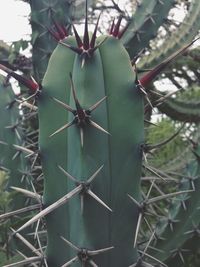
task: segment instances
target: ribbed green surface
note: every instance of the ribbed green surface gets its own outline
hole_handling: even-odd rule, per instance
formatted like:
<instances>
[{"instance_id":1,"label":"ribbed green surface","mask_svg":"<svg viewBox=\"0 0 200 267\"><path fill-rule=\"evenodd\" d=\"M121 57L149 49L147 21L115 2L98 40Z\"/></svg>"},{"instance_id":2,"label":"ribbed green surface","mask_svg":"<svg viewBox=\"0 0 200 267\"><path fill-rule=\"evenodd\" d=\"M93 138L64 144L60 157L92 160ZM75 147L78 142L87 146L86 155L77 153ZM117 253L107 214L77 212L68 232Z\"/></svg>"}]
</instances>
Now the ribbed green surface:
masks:
<instances>
[{"instance_id":1,"label":"ribbed green surface","mask_svg":"<svg viewBox=\"0 0 200 267\"><path fill-rule=\"evenodd\" d=\"M17 104L10 105L15 98L14 94L11 87L3 85L3 77L0 77L0 141L4 142L8 145L0 144L0 166L7 169L9 177L7 187L10 192L10 186L23 187L26 183L26 181L21 182L22 174L20 171L25 171L25 165L24 156L20 152L15 158L14 156L17 151L12 145L23 145L23 138L20 127L17 124L20 120L19 110ZM16 194L14 202L13 200L11 205L13 209L18 209L24 207L24 196L20 194Z\"/></svg>"},{"instance_id":2,"label":"ribbed green surface","mask_svg":"<svg viewBox=\"0 0 200 267\"><path fill-rule=\"evenodd\" d=\"M160 110L159 111L165 114L174 120L186 122L191 122L198 123L200 120L200 103L194 99L193 101L181 100L176 99L171 97L172 98L168 98L163 102L156 107ZM162 98L158 95L152 94L153 102ZM163 94L164 98L165 94Z\"/></svg>"},{"instance_id":3,"label":"ribbed green surface","mask_svg":"<svg viewBox=\"0 0 200 267\"><path fill-rule=\"evenodd\" d=\"M186 44L190 43L195 37L198 33L199 32L200 18L200 1L198 0L192 0L191 3L190 8L186 16L180 26L174 31L172 33L159 48L153 51L148 55L143 57L143 58L138 65L138 67L143 68L148 68L154 66L155 66L161 62L166 58L171 55Z\"/></svg>"},{"instance_id":4,"label":"ribbed green surface","mask_svg":"<svg viewBox=\"0 0 200 267\"><path fill-rule=\"evenodd\" d=\"M52 18L63 25L68 25L71 18L71 14L70 3L72 1L65 0L61 0L57 1L53 0L30 0L31 14L30 22L32 29L32 36L33 54L33 58L34 78L40 81L43 77L45 73L48 63L50 57L57 44L56 42L48 31L48 29L54 26Z\"/></svg>"},{"instance_id":5,"label":"ribbed green surface","mask_svg":"<svg viewBox=\"0 0 200 267\"><path fill-rule=\"evenodd\" d=\"M95 250L113 246L113 250L93 257L94 262L103 267L116 266L127 266L137 261L137 251L133 247L134 234L137 222L138 211L126 194L130 194L140 200L141 152L140 146L143 142L143 97L134 84L134 76L128 55L119 40L109 37L97 50L92 57L86 60L85 65L81 68L81 58L65 47L59 46L52 55L47 72L43 81L43 91L39 101L40 137L40 145L43 169L45 178L45 188L44 199L46 206L76 187L74 183L64 176L56 166L58 164L79 180L87 180L101 165L105 165L91 185L91 190L114 211L109 211L87 194L84 198L84 209L82 215L80 205L80 197L76 196L66 204L47 217L48 244L47 251L48 262L50 267L55 267L59 266L74 256L75 252L60 239L61 235L77 246ZM65 124L73 119L73 115L48 97L53 96L75 108L74 100L71 94L69 83L69 73L71 71L77 96L81 104L86 110L105 96L108 98L96 109L92 113L91 119L110 133L110 136L89 125L85 125L83 129L85 145L81 146L79 128L75 125L49 138L48 136ZM74 266L79 266L79 263L74 263ZM102 41L101 37L98 42Z\"/></svg>"},{"instance_id":6,"label":"ribbed green surface","mask_svg":"<svg viewBox=\"0 0 200 267\"><path fill-rule=\"evenodd\" d=\"M199 170L200 172L199 163L199 159L192 161L187 168L187 172L186 177L182 182L180 190L196 189L192 192L178 197L173 203L169 211L169 217L176 222L173 223L173 232L167 220L167 218L160 222L159 226L160 236L165 239L158 239L155 246L159 250L154 250L149 253L154 256L160 260L165 262L171 267L175 265L179 266L182 262L179 253L178 255L179 250L181 254L184 258L184 255L188 255L186 251L192 247L185 245L186 243L193 235L193 234L186 233L190 231L195 230L195 226L198 226L200 222L200 216L199 212L200 202L199 195L200 185ZM199 146L193 150L200 156ZM193 178L193 183L194 189L191 185L191 182L187 176ZM183 208L181 200L185 202L186 209ZM164 231L161 230L163 226Z\"/></svg>"},{"instance_id":7,"label":"ribbed green surface","mask_svg":"<svg viewBox=\"0 0 200 267\"><path fill-rule=\"evenodd\" d=\"M69 74L73 65L74 53L68 49L61 45L59 45L55 50L50 60L47 71L43 80L43 87L41 96L39 98L39 140L43 173L44 173L44 202L45 206L49 205L68 192L67 179L58 168L57 165L59 164L65 168L67 161L67 130L64 131L54 136L50 137L49 136L62 126L68 122L68 112L60 105L54 101L51 97L54 97L64 102L69 102L70 85ZM60 235L64 236L68 236L69 228L67 221L69 216L67 206L64 206L47 216L47 222L48 242L47 255L52 267L55 266L60 266L66 259L68 254L65 247L63 246L63 242L60 238ZM69 43L71 40L69 37Z\"/></svg>"},{"instance_id":8,"label":"ribbed green surface","mask_svg":"<svg viewBox=\"0 0 200 267\"><path fill-rule=\"evenodd\" d=\"M162 1L154 0L148 1L150 0L144 0L139 4L138 4L137 8L131 19L127 30L123 36L122 41L132 59L135 56L144 48L148 47L149 43L155 36L159 27L163 24L167 17L170 10L174 5L174 0Z\"/></svg>"}]
</instances>

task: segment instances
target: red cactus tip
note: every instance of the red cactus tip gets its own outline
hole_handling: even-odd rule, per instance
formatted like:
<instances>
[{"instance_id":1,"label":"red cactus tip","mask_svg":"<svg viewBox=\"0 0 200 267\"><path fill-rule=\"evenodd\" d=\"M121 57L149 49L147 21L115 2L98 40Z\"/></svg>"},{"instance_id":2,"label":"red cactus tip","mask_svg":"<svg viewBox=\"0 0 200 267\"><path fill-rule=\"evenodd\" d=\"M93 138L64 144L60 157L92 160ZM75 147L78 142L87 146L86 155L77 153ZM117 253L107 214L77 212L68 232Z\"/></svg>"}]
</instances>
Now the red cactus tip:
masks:
<instances>
[{"instance_id":1,"label":"red cactus tip","mask_svg":"<svg viewBox=\"0 0 200 267\"><path fill-rule=\"evenodd\" d=\"M122 18L122 17L121 15L118 19L117 23L115 25L115 21L113 19L109 32L109 34L115 37L116 38L120 39L123 35L127 29L128 27L128 23L121 31L120 29Z\"/></svg>"},{"instance_id":2,"label":"red cactus tip","mask_svg":"<svg viewBox=\"0 0 200 267\"><path fill-rule=\"evenodd\" d=\"M66 28L61 24L60 24L57 22L52 18L52 19L54 26L55 27L47 28L47 29L51 35L52 35L55 40L59 42L60 41L64 39L64 38L68 36L68 32Z\"/></svg>"},{"instance_id":3,"label":"red cactus tip","mask_svg":"<svg viewBox=\"0 0 200 267\"><path fill-rule=\"evenodd\" d=\"M191 45L199 39L200 39L200 37L196 39L192 41L192 42L180 49L172 55L158 65L146 74L140 78L140 82L143 87L145 87L151 83L156 77L159 74L175 59L179 56L183 54Z\"/></svg>"},{"instance_id":4,"label":"red cactus tip","mask_svg":"<svg viewBox=\"0 0 200 267\"><path fill-rule=\"evenodd\" d=\"M86 3L86 13L84 34L82 40L76 29L74 25L72 25L76 40L77 43L77 47L69 45L65 43L60 41L61 44L67 47L76 53L82 56L82 68L84 65L85 61L87 57L91 57L94 52L103 42L95 46L96 38L97 31L101 12L97 20L97 22L90 41L88 29L87 3L87 0Z\"/></svg>"},{"instance_id":5,"label":"red cactus tip","mask_svg":"<svg viewBox=\"0 0 200 267\"><path fill-rule=\"evenodd\" d=\"M31 79L26 78L20 75L8 68L1 64L0 65L0 69L7 73L10 76L14 78L19 82L25 86L33 92L36 93L39 89L40 86L39 85L31 76Z\"/></svg>"},{"instance_id":6,"label":"red cactus tip","mask_svg":"<svg viewBox=\"0 0 200 267\"><path fill-rule=\"evenodd\" d=\"M87 14L86 12L85 27L85 32L84 30L83 40L82 40L77 31L74 25L73 28L77 44L78 47L75 49L77 50L79 54L86 54L89 56L91 56L95 50L96 50L97 46L95 48L96 37L98 26L101 13L99 16L97 20L97 22L94 31L92 35L91 40L89 38L88 27L88 23ZM75 51L74 46L72 49Z\"/></svg>"}]
</instances>

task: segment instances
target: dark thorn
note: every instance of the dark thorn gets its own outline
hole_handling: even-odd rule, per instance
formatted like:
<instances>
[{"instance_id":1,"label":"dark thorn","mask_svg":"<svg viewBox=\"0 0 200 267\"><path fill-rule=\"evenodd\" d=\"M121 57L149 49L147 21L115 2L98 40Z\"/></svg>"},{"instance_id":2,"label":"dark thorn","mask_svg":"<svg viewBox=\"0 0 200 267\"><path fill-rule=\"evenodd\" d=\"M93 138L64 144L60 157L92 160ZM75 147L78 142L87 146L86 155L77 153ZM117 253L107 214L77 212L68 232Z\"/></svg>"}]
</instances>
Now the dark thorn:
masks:
<instances>
[{"instance_id":1,"label":"dark thorn","mask_svg":"<svg viewBox=\"0 0 200 267\"><path fill-rule=\"evenodd\" d=\"M70 49L74 52L80 55L82 54L82 49L69 45L63 42L59 41L59 43L66 47Z\"/></svg>"},{"instance_id":2,"label":"dark thorn","mask_svg":"<svg viewBox=\"0 0 200 267\"><path fill-rule=\"evenodd\" d=\"M52 20L55 27L57 31L57 33L60 38L60 40L65 38L67 36L67 32L64 26L62 26L55 21L53 17L52 16Z\"/></svg>"},{"instance_id":3,"label":"dark thorn","mask_svg":"<svg viewBox=\"0 0 200 267\"><path fill-rule=\"evenodd\" d=\"M87 266L84 264L89 263L90 263L90 265L94 267L98 267L94 261L93 261L91 257L98 255L105 252L109 251L115 247L112 247L114 246L101 249L95 250L90 250L86 248L79 247L75 245L68 240L61 236L61 238L64 242L68 244L68 246L72 248L77 254L77 256L76 256L63 265L64 266L69 266L76 261L79 260L81 261L83 267Z\"/></svg>"},{"instance_id":4,"label":"dark thorn","mask_svg":"<svg viewBox=\"0 0 200 267\"><path fill-rule=\"evenodd\" d=\"M77 114L80 121L84 121L84 120L86 116L86 115L80 104L76 95L74 84L72 79L72 75L70 72L70 79L71 85L73 96L77 111Z\"/></svg>"},{"instance_id":5,"label":"dark thorn","mask_svg":"<svg viewBox=\"0 0 200 267\"><path fill-rule=\"evenodd\" d=\"M112 34L114 37L118 37L119 33L119 31L122 19L122 16L120 16L115 26Z\"/></svg>"},{"instance_id":6,"label":"dark thorn","mask_svg":"<svg viewBox=\"0 0 200 267\"><path fill-rule=\"evenodd\" d=\"M72 25L76 40L78 47L81 48L83 47L83 43L74 25Z\"/></svg>"},{"instance_id":7,"label":"dark thorn","mask_svg":"<svg viewBox=\"0 0 200 267\"><path fill-rule=\"evenodd\" d=\"M85 13L85 17L86 15L85 20L85 27L83 39L83 48L86 50L88 50L90 45L89 43L89 39L88 26L88 12L87 8L88 10L88 5L87 0L86 0Z\"/></svg>"},{"instance_id":8,"label":"dark thorn","mask_svg":"<svg viewBox=\"0 0 200 267\"><path fill-rule=\"evenodd\" d=\"M140 81L141 85L145 87L146 86L153 81L156 76L162 71L174 60L179 56L185 52L193 43L197 41L200 37L198 38L197 38L187 45L180 49L169 57L154 68L149 72L142 77L141 76Z\"/></svg>"},{"instance_id":9,"label":"dark thorn","mask_svg":"<svg viewBox=\"0 0 200 267\"><path fill-rule=\"evenodd\" d=\"M98 17L96 25L91 39L90 44L90 48L94 48L95 46L96 36L99 22L101 14L101 12Z\"/></svg>"},{"instance_id":10,"label":"dark thorn","mask_svg":"<svg viewBox=\"0 0 200 267\"><path fill-rule=\"evenodd\" d=\"M4 71L8 74L14 78L18 81L25 86L30 89L30 90L35 92L39 90L39 84L35 81L33 80L35 79L30 79L30 80L14 72L8 68L1 64L0 65L0 69Z\"/></svg>"},{"instance_id":11,"label":"dark thorn","mask_svg":"<svg viewBox=\"0 0 200 267\"><path fill-rule=\"evenodd\" d=\"M135 80L136 89L137 87L140 91L145 97L145 98L149 105L152 109L153 110L154 110L153 106L151 102L145 89L140 82L140 80L138 80L138 74L137 69L135 64L135 71L136 75Z\"/></svg>"},{"instance_id":12,"label":"dark thorn","mask_svg":"<svg viewBox=\"0 0 200 267\"><path fill-rule=\"evenodd\" d=\"M109 29L109 34L112 35L113 34L113 30L115 25L115 20L113 19L110 30Z\"/></svg>"}]
</instances>

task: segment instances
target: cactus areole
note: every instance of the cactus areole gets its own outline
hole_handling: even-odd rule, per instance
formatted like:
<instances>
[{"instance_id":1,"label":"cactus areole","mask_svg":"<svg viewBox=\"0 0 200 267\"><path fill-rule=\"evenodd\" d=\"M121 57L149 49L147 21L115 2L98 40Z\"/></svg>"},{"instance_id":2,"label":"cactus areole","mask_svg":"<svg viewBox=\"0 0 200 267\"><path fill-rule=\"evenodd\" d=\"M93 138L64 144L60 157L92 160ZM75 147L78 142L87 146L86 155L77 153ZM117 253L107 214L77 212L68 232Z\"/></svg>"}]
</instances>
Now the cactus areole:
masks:
<instances>
[{"instance_id":1,"label":"cactus areole","mask_svg":"<svg viewBox=\"0 0 200 267\"><path fill-rule=\"evenodd\" d=\"M142 154L141 147L143 143L143 95L135 84L135 76L130 59L118 36L119 25L115 25L110 35L96 38L96 28L90 39L89 37L86 18L84 37L80 38L74 27L75 37L70 36L60 40L50 59L48 67L42 83L42 90L38 97L40 132L39 137L42 165L44 176L44 207L48 207L67 194L67 201L46 216L48 239L46 254L49 267L72 266L80 266L123 267L135 265L139 258L134 242L138 221L139 209L128 195L132 196L135 200L140 201L140 185Z\"/></svg>"}]
</instances>

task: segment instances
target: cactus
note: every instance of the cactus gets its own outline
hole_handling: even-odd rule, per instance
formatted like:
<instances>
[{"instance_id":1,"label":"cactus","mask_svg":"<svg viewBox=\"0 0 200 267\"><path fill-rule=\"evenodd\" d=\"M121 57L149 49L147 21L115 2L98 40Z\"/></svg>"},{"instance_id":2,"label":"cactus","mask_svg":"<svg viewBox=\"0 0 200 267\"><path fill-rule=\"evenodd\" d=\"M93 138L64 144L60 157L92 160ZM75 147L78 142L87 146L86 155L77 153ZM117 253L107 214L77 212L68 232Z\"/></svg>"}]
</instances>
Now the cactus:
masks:
<instances>
[{"instance_id":1,"label":"cactus","mask_svg":"<svg viewBox=\"0 0 200 267\"><path fill-rule=\"evenodd\" d=\"M186 101L188 100L180 100L175 98L169 97L169 95L165 93L160 93L155 89L151 91L150 90L152 106L157 107L158 107L159 111L160 111L165 114L169 117L175 120L185 122L191 122L198 123L200 120L200 102L198 101L192 100Z\"/></svg>"},{"instance_id":2,"label":"cactus","mask_svg":"<svg viewBox=\"0 0 200 267\"><path fill-rule=\"evenodd\" d=\"M158 64L164 60L166 58L175 52L179 49L185 44L191 42L195 35L197 35L199 31L199 24L200 18L199 14L200 6L200 2L197 0L193 0L191 3L189 10L186 17L184 19L180 26L176 30L172 32L170 36L167 36L165 42L160 46L162 47L157 48L148 55L143 57L141 61L139 63L139 67L142 68L147 68L150 66L154 66Z\"/></svg>"},{"instance_id":3,"label":"cactus","mask_svg":"<svg viewBox=\"0 0 200 267\"><path fill-rule=\"evenodd\" d=\"M194 191L188 195L186 194L175 198L170 207L169 212L169 218L165 218L160 221L157 226L156 230L159 237L156 242L155 246L153 246L159 250L155 250L150 254L163 261L165 260L169 267L174 266L174 264L184 264L184 254L188 255L187 254L188 249L187 244L190 238L197 235L198 226L200 222L199 211L199 195L198 197L199 187L199 145L193 141L194 147L193 152L196 159L188 165L186 170L187 172L185 176L181 181L180 186L180 190L186 190L190 189Z\"/></svg>"},{"instance_id":4,"label":"cactus","mask_svg":"<svg viewBox=\"0 0 200 267\"><path fill-rule=\"evenodd\" d=\"M23 162L21 153L15 149L22 144L22 141L23 138L21 133L20 124L20 119L19 110L17 106L16 106L14 94L10 86L5 84L5 80L1 75L0 88L0 95L1 123L0 142L1 150L0 157L1 165L1 169L9 173L8 188L11 186L22 187L24 182L21 180L23 171L26 166ZM21 195L18 195L13 203L15 209L24 206L24 200Z\"/></svg>"},{"instance_id":5,"label":"cactus","mask_svg":"<svg viewBox=\"0 0 200 267\"><path fill-rule=\"evenodd\" d=\"M10 85L2 75L0 78L0 125L1 129L0 134L0 167L1 171L5 172L6 178L7 176L4 195L6 196L8 200L2 208L0 220L5 219L4 223L1 224L6 229L9 227L20 227L28 217L18 217L16 216L22 212L22 214L28 210L38 209L38 207L33 205L27 198L27 197L18 192L18 188L30 189L32 180L32 176L31 174L29 160L25 157L30 150L24 148L25 138L23 128L22 117L20 114L18 104L16 100L16 97ZM26 247L16 240L12 240L6 245L7 257L10 257L16 247L22 251L27 252ZM23 234L31 230L30 229L23 231ZM11 220L5 220L9 218Z\"/></svg>"},{"instance_id":6,"label":"cactus","mask_svg":"<svg viewBox=\"0 0 200 267\"><path fill-rule=\"evenodd\" d=\"M61 34L62 26L57 25L58 32L50 30L59 43L50 57L47 69L41 84L32 79L28 79L0 64L1 69L30 89L31 97L37 101L39 122L39 150L44 178L44 190L42 194L18 188L17 190L38 201L36 209L40 209L38 213L21 226L12 230L12 234L24 242L34 255L14 264L9 264L3 267L20 266L29 264L50 267L81 266L152 267L151 263L147 263L145 258L154 234L145 242L146 246L142 252L138 249L140 238L139 232L142 220L148 207L161 200L181 194L185 195L189 190L174 192L149 199L144 197L141 187L142 165L143 155L153 149L144 142L144 111L143 100L148 98L145 88L169 63L191 46L193 42L186 46L143 76L138 79L137 70L132 67L130 56L123 45L120 27L121 17L117 24L113 25L110 35L96 37L99 19L93 33L89 36L87 17L86 13L84 36L80 37L73 25L74 36L66 36ZM37 247L32 246L20 233L26 228L37 222L34 232L37 237ZM38 226L44 217L46 222L47 240L47 246L44 251L40 242ZM152 264L164 264L159 260L153 259ZM163 6L162 1L153 1L155 5Z\"/></svg>"},{"instance_id":7,"label":"cactus","mask_svg":"<svg viewBox=\"0 0 200 267\"><path fill-rule=\"evenodd\" d=\"M140 196L139 192L141 169L141 145L143 141L143 99L142 94L135 84L134 73L127 52L115 37L103 37L97 38L95 47L96 31L88 44L87 20L83 43L84 49L89 51L85 52L80 48L74 48L75 38L69 37L56 48L50 60L47 72L43 80L41 92L38 91L38 110L40 125L40 150L45 180L44 197L44 206L50 206L66 194L80 194L81 204L78 197L47 216L48 245L47 250L47 261L50 266L59 266L69 260L74 251L68 250L62 237L82 248L87 248L97 254L99 249L106 252L93 261L103 265L130 265L135 262L137 255L136 249L133 248L132 237L134 233L134 218L137 214L127 194L133 194L139 202ZM93 262L89 252L82 252L80 261ZM108 62L119 62L123 65L123 71L114 63L115 69L110 71ZM46 124L50 111L54 112L51 114L52 119L56 111L54 123ZM137 126L137 130L129 125L134 115ZM129 129L123 136L120 130L128 127ZM59 179L56 189L55 187L55 176ZM119 230L123 225L127 225L124 231ZM122 148L119 144L119 140L125 144ZM75 55L73 49L82 54ZM124 162L124 168L120 168L120 163ZM81 232L77 241L77 230ZM76 178L69 180L70 174ZM89 212L93 213L92 217L88 216ZM105 227L101 230L103 220ZM64 68L66 72L60 76ZM112 248L114 252L106 251ZM78 216L74 221L74 214ZM72 117L67 113L72 112ZM77 42L81 40L77 36ZM114 115L118 113L116 120ZM109 53L112 48L113 54ZM73 124L78 124L70 127Z\"/></svg>"},{"instance_id":8,"label":"cactus","mask_svg":"<svg viewBox=\"0 0 200 267\"><path fill-rule=\"evenodd\" d=\"M174 0L170 0L164 3L158 0L148 1L149 0L144 0L137 4L137 8L132 18L129 22L127 26L127 30L122 37L122 41L126 48L131 58L134 58L141 50L145 48L149 45L149 41L154 38L156 34L159 27L164 23L171 8L174 6L175 2Z\"/></svg>"}]
</instances>

